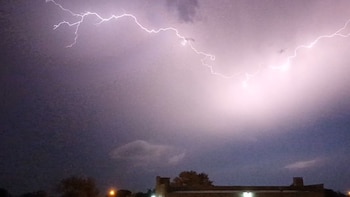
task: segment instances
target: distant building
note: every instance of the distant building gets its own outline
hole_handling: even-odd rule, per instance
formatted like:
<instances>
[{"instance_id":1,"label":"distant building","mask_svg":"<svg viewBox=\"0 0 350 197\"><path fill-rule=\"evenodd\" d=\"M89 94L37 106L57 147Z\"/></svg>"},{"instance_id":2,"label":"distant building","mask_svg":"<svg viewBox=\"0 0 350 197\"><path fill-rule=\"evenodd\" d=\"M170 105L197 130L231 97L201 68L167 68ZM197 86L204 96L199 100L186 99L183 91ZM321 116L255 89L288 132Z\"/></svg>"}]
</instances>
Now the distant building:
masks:
<instances>
[{"instance_id":1,"label":"distant building","mask_svg":"<svg viewBox=\"0 0 350 197\"><path fill-rule=\"evenodd\" d=\"M158 177L156 179L156 197L324 197L324 188L323 184L309 185L304 185L303 178L299 177L294 177L292 185L288 186L221 186L199 187L195 188L191 187L174 187L170 185L170 178Z\"/></svg>"}]
</instances>

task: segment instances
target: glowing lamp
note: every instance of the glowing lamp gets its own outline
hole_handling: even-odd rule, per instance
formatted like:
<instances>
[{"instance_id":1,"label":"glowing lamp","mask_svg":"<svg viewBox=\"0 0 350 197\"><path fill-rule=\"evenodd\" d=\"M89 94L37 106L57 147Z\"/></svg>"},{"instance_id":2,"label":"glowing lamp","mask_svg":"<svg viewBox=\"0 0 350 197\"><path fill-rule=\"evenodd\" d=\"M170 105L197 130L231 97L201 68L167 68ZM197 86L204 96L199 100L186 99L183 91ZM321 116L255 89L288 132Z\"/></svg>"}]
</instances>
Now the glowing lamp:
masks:
<instances>
[{"instance_id":1,"label":"glowing lamp","mask_svg":"<svg viewBox=\"0 0 350 197\"><path fill-rule=\"evenodd\" d=\"M115 190L114 191L113 189L109 191L109 195L111 196L115 196L116 193Z\"/></svg>"},{"instance_id":2,"label":"glowing lamp","mask_svg":"<svg viewBox=\"0 0 350 197\"><path fill-rule=\"evenodd\" d=\"M253 197L253 194L250 192L243 192L243 197Z\"/></svg>"}]
</instances>

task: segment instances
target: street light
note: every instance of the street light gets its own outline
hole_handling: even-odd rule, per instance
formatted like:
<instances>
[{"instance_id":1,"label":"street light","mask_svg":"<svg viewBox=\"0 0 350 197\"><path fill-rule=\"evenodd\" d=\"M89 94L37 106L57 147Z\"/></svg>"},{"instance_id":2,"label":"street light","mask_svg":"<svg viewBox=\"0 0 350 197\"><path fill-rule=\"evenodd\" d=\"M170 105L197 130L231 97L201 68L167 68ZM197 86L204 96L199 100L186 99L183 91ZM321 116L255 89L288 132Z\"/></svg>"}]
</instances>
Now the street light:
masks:
<instances>
[{"instance_id":1,"label":"street light","mask_svg":"<svg viewBox=\"0 0 350 197\"><path fill-rule=\"evenodd\" d=\"M115 196L116 195L116 191L113 189L112 189L108 192L109 196Z\"/></svg>"}]
</instances>

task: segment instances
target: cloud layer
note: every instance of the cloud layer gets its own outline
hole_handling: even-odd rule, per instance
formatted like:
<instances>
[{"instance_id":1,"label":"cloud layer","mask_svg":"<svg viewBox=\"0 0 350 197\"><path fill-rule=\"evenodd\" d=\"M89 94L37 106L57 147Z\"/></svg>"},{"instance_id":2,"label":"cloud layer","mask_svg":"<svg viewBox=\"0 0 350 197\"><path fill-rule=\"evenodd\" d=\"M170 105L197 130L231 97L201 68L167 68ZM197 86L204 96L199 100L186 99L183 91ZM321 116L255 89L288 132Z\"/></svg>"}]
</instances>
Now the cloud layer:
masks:
<instances>
[{"instance_id":1,"label":"cloud layer","mask_svg":"<svg viewBox=\"0 0 350 197\"><path fill-rule=\"evenodd\" d=\"M160 166L175 165L179 163L185 156L185 152L177 148L168 145L152 144L146 141L142 140L136 140L116 148L111 152L111 158L124 161L131 162L135 166Z\"/></svg>"},{"instance_id":2,"label":"cloud layer","mask_svg":"<svg viewBox=\"0 0 350 197\"><path fill-rule=\"evenodd\" d=\"M320 160L318 159L311 159L313 160L298 161L285 166L286 169L292 170L296 170L308 168L313 167L318 164Z\"/></svg>"}]
</instances>

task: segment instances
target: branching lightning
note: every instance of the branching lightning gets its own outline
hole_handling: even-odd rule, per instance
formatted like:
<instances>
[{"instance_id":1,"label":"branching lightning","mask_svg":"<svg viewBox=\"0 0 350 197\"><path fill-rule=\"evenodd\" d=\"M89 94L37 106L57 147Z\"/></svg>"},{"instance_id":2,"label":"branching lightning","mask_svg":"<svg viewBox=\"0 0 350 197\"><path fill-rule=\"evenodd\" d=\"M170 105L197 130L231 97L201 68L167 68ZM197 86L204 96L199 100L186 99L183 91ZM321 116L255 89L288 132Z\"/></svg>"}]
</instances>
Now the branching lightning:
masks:
<instances>
[{"instance_id":1,"label":"branching lightning","mask_svg":"<svg viewBox=\"0 0 350 197\"><path fill-rule=\"evenodd\" d=\"M107 18L101 17L98 13L94 12L85 12L81 14L76 13L64 7L60 4L53 0L46 0L46 2L52 2L62 10L68 13L75 17L79 19L75 22L62 21L55 25L53 29L55 30L59 28L64 25L74 28L74 34L75 36L73 42L66 47L73 47L77 42L79 35L79 29L84 20L88 16L94 16L100 21L96 24L101 24L113 20L117 20L123 18L131 18L137 26L147 33L152 34L156 34L161 32L170 31L174 33L176 37L180 39L183 46L188 45L192 50L196 54L202 56L201 63L202 61L202 65L208 67L211 73L211 74L226 78L231 78L232 76L222 74L214 71L213 66L206 62L211 61L215 61L215 56L211 54L201 51L194 47L193 43L193 39L187 38L179 33L178 29L171 27L162 28L156 29L150 29L142 25L134 15L126 13L119 15L113 15Z\"/></svg>"},{"instance_id":2,"label":"branching lightning","mask_svg":"<svg viewBox=\"0 0 350 197\"><path fill-rule=\"evenodd\" d=\"M146 27L140 23L136 16L128 13L126 13L119 15L112 15L107 18L102 17L102 16L95 12L85 12L80 14L72 11L64 7L60 4L53 0L46 0L46 2L51 2L61 9L63 11L68 13L78 20L74 21L76 22L62 21L57 24L52 28L55 30L65 25L74 29L74 38L71 44L67 45L67 47L72 47L76 44L78 40L80 27L84 22L85 18L89 16L93 16L97 18L99 22L96 24L100 24L114 20L118 20L122 18L129 18L141 29L145 32L151 34L156 34L167 31L173 32L176 37L180 40L180 44L184 46L189 46L193 52L197 55L201 56L201 64L209 69L210 73L217 76L228 79L236 77L243 75L245 79L240 82L243 88L247 87L249 83L256 75L260 73L260 65L258 71L252 74L251 73L243 72L235 73L237 74L228 75L215 71L213 64L212 63L216 60L215 55L199 50L195 47L192 38L188 38L181 34L180 34L179 30L173 27L164 27L156 29L151 29ZM350 36L350 33L342 33L348 27L350 23L350 19L345 22L343 26L332 34L322 35L318 37L314 40L308 44L299 45L294 49L293 54L287 57L285 61L282 65L276 66L271 65L266 68L282 71L287 71L291 66L293 59L297 57L299 52L304 49L310 49L314 47L317 43L323 39L338 37L346 38Z\"/></svg>"},{"instance_id":3,"label":"branching lightning","mask_svg":"<svg viewBox=\"0 0 350 197\"><path fill-rule=\"evenodd\" d=\"M291 65L291 61L295 58L297 57L299 51L303 49L310 49L314 47L319 41L323 39L337 37L341 37L346 38L350 36L350 33L345 33L347 34L341 33L349 26L350 20L349 18L348 22L347 20L344 25L339 29L335 32L331 34L326 35L322 35L318 37L313 41L308 44L301 45L297 46L294 50L293 55L289 56L285 62L285 63L280 66L270 66L271 69L275 69L283 71L285 71L289 69Z\"/></svg>"}]
</instances>

